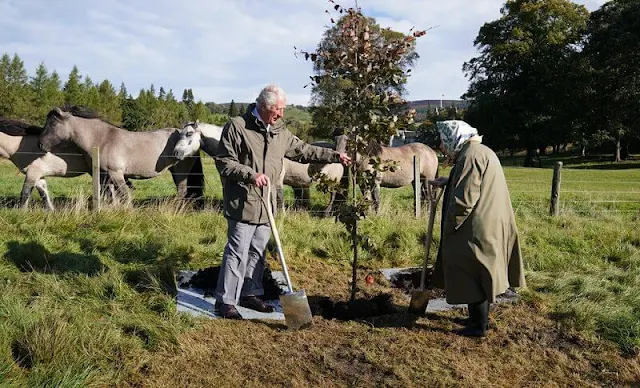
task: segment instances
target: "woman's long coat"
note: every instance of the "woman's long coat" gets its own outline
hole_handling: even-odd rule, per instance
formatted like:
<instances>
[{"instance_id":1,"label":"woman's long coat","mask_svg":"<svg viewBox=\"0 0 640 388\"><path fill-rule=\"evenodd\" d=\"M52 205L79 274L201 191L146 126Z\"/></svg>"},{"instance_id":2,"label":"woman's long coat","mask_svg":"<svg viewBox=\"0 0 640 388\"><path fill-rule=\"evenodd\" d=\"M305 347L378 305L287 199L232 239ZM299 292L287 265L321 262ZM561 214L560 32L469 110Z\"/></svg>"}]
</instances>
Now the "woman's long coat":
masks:
<instances>
[{"instance_id":1,"label":"woman's long coat","mask_svg":"<svg viewBox=\"0 0 640 388\"><path fill-rule=\"evenodd\" d=\"M475 303L487 300L494 302L496 296L504 292L510 287L525 287L524 271L515 219L503 170L497 157L492 150L476 141L469 141L460 152L451 171L443 203L443 219L439 255L434 274L433 285L442 287L443 279L447 302L452 304Z\"/></svg>"}]
</instances>

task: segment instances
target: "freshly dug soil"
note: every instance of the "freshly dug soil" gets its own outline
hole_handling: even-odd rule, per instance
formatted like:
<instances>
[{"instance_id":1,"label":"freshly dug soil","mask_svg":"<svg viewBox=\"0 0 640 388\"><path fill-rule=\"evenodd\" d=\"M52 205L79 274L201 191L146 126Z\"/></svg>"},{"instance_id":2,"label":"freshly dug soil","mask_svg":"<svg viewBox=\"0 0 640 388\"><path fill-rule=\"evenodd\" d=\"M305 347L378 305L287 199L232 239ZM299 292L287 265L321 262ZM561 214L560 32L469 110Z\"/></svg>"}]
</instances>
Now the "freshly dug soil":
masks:
<instances>
[{"instance_id":1,"label":"freshly dug soil","mask_svg":"<svg viewBox=\"0 0 640 388\"><path fill-rule=\"evenodd\" d=\"M390 280L392 287L401 289L407 294L411 294L412 292L420 289L420 285L422 272L422 268L417 268L407 272L400 272L392 275ZM438 289L431 289L431 281L433 273L433 268L428 266L425 282L425 289L430 290L433 297L440 297L444 296L444 290Z\"/></svg>"},{"instance_id":2,"label":"freshly dug soil","mask_svg":"<svg viewBox=\"0 0 640 388\"><path fill-rule=\"evenodd\" d=\"M335 302L326 296L313 298L309 299L312 314L321 316L326 319L336 319L344 321L362 319L395 313L396 311L392 301L392 295L387 293L383 293L370 298L363 298L357 299L352 302Z\"/></svg>"},{"instance_id":3,"label":"freshly dug soil","mask_svg":"<svg viewBox=\"0 0 640 388\"><path fill-rule=\"evenodd\" d=\"M191 280L183 285L187 287L191 287L202 290L205 296L214 296L218 278L220 270L220 266L215 266L202 269L192 276ZM282 292L276 280L272 277L271 270L266 266L263 276L264 298L266 300L274 300L278 299Z\"/></svg>"}]
</instances>

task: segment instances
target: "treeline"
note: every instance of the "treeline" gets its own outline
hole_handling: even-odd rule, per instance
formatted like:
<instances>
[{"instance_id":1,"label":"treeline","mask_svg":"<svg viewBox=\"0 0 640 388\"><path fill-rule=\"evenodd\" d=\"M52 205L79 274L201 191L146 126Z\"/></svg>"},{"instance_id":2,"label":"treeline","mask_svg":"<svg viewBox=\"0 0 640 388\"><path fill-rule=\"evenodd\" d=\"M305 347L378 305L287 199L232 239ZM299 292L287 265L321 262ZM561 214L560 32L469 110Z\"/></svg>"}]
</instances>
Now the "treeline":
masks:
<instances>
[{"instance_id":1,"label":"treeline","mask_svg":"<svg viewBox=\"0 0 640 388\"><path fill-rule=\"evenodd\" d=\"M191 89L184 89L180 101L171 90L166 91L162 86L156 91L153 84L147 89L141 89L135 99L129 92L123 82L117 90L111 82L106 79L99 83L94 82L88 75L82 75L76 65L72 70L64 82L56 71L49 72L44 63L40 64L33 75L29 75L17 53L11 56L6 52L0 59L0 117L20 119L38 125L43 125L47 114L53 107L64 105L82 105L94 110L113 123L133 131L140 131L168 127L180 127L184 122L199 120L204 122L222 125L227 121L229 112L225 112L223 107L211 102L205 103L195 100Z\"/></svg>"},{"instance_id":2,"label":"treeline","mask_svg":"<svg viewBox=\"0 0 640 388\"><path fill-rule=\"evenodd\" d=\"M483 24L474 42L479 54L464 64L463 69L470 80L470 87L463 97L471 102L465 119L485 134L485 142L494 148L504 150L528 150L525 165L533 165L536 154L552 146L556 151L568 143L582 147L582 153L594 148L613 153L614 159L620 161L638 149L640 139L640 0L613 0L603 4L601 8L591 13L584 7L567 0L509 0L502 6L500 19Z\"/></svg>"}]
</instances>

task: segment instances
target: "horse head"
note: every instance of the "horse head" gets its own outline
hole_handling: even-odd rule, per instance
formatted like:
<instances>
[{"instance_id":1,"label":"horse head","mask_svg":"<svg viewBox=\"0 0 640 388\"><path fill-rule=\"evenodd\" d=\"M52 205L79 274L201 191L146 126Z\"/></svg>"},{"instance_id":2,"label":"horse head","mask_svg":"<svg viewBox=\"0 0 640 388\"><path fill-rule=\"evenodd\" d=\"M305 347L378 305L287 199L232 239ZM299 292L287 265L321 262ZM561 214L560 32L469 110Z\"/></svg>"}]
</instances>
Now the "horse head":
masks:
<instances>
[{"instance_id":1,"label":"horse head","mask_svg":"<svg viewBox=\"0 0 640 388\"><path fill-rule=\"evenodd\" d=\"M199 127L199 121L186 123L179 132L179 139L174 148L174 155L177 159L182 160L187 157L192 156L198 152L201 146L201 131Z\"/></svg>"},{"instance_id":2,"label":"horse head","mask_svg":"<svg viewBox=\"0 0 640 388\"><path fill-rule=\"evenodd\" d=\"M54 147L62 142L70 139L71 135L71 128L69 124L69 120L72 116L72 114L65 111L58 107L56 107L47 114L46 121L42 132L39 138L39 146L43 151L48 152Z\"/></svg>"}]
</instances>

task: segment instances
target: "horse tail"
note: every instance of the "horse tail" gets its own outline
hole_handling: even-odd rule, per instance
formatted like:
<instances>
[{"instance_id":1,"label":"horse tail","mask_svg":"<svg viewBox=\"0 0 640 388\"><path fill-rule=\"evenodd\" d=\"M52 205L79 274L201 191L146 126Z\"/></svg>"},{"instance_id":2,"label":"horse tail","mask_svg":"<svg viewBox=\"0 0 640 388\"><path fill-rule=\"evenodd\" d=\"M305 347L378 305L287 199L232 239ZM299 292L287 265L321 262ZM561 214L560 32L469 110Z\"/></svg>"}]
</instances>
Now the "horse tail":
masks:
<instances>
[{"instance_id":1,"label":"horse tail","mask_svg":"<svg viewBox=\"0 0 640 388\"><path fill-rule=\"evenodd\" d=\"M200 153L198 152L194 158L194 162L187 179L187 185L186 198L194 200L194 204L197 209L201 209L204 208L204 195L205 181Z\"/></svg>"}]
</instances>

